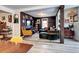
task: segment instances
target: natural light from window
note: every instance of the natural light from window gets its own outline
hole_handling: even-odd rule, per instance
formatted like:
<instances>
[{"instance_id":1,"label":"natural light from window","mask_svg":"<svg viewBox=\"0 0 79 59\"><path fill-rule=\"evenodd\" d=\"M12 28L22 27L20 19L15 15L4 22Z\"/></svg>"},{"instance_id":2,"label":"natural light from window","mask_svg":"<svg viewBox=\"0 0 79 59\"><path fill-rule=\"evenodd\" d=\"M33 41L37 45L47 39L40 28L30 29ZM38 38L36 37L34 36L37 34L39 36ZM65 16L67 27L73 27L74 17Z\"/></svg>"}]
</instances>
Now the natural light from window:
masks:
<instances>
[{"instance_id":1,"label":"natural light from window","mask_svg":"<svg viewBox=\"0 0 79 59\"><path fill-rule=\"evenodd\" d=\"M42 28L44 28L48 27L48 19L43 19L42 22Z\"/></svg>"}]
</instances>

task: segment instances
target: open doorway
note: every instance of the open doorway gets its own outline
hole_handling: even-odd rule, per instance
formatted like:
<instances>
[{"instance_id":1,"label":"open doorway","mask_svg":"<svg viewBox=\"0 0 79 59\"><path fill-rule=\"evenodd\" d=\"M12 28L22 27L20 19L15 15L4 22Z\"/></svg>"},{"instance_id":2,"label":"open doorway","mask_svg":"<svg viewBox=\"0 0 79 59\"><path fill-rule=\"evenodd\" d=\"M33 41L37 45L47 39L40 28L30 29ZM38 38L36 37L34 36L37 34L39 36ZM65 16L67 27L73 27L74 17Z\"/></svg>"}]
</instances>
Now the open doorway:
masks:
<instances>
[{"instance_id":1,"label":"open doorway","mask_svg":"<svg viewBox=\"0 0 79 59\"><path fill-rule=\"evenodd\" d=\"M54 6L50 7L52 6L41 9L26 11L26 10L21 12L20 14L21 16L21 34L24 38L25 36L25 39L32 40L37 40L44 41L42 40L47 41L51 42L49 41L54 42L55 42L55 41L59 43L60 42L59 37L60 36L59 31L56 27L56 15L59 8L59 6L53 7ZM26 24L31 23L28 25Z\"/></svg>"},{"instance_id":2,"label":"open doorway","mask_svg":"<svg viewBox=\"0 0 79 59\"><path fill-rule=\"evenodd\" d=\"M64 31L65 39L67 39L73 42L73 41L76 42L74 41L78 42L78 17L79 19L78 11L78 7L73 7L71 8L65 9L65 13L64 11L65 15L64 13L65 18L64 16L65 20L64 18L64 25L65 23L64 27Z\"/></svg>"}]
</instances>

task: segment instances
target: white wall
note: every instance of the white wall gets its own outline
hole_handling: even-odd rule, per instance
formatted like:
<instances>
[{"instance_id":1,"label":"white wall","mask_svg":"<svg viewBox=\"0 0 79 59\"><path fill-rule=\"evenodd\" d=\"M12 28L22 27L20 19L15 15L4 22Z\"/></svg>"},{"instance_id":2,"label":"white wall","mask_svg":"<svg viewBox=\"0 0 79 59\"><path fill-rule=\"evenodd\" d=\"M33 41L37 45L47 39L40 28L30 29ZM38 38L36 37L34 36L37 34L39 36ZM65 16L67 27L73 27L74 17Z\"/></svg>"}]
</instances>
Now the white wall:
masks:
<instances>
[{"instance_id":1,"label":"white wall","mask_svg":"<svg viewBox=\"0 0 79 59\"><path fill-rule=\"evenodd\" d=\"M79 22L75 22L74 25L75 36L74 37L78 42L79 40Z\"/></svg>"},{"instance_id":2,"label":"white wall","mask_svg":"<svg viewBox=\"0 0 79 59\"><path fill-rule=\"evenodd\" d=\"M0 6L0 10L12 13L14 12L14 10L7 8L3 6Z\"/></svg>"},{"instance_id":3,"label":"white wall","mask_svg":"<svg viewBox=\"0 0 79 59\"><path fill-rule=\"evenodd\" d=\"M60 9L56 17L56 29L59 30L60 30L60 26L59 28L60 22L59 24L60 16Z\"/></svg>"},{"instance_id":4,"label":"white wall","mask_svg":"<svg viewBox=\"0 0 79 59\"><path fill-rule=\"evenodd\" d=\"M74 37L78 42L79 40L79 6L78 9L78 22L75 22L74 25L75 36Z\"/></svg>"},{"instance_id":5,"label":"white wall","mask_svg":"<svg viewBox=\"0 0 79 59\"><path fill-rule=\"evenodd\" d=\"M20 36L20 14L19 10L16 10L13 15L14 16L14 14L18 14L19 18L19 23L14 23L14 17L13 19L13 36Z\"/></svg>"}]
</instances>

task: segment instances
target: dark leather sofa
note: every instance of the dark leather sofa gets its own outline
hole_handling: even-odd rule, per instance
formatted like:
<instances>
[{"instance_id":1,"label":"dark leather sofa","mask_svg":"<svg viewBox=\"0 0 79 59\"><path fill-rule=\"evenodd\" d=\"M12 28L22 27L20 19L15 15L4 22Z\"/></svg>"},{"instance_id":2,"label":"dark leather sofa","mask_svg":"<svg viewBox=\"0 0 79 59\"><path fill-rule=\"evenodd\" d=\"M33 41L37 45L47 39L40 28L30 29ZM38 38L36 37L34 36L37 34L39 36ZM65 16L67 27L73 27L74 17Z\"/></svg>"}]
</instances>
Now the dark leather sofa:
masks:
<instances>
[{"instance_id":1,"label":"dark leather sofa","mask_svg":"<svg viewBox=\"0 0 79 59\"><path fill-rule=\"evenodd\" d=\"M48 34L46 30L42 29L40 29L39 32L39 38L48 39Z\"/></svg>"},{"instance_id":2,"label":"dark leather sofa","mask_svg":"<svg viewBox=\"0 0 79 59\"><path fill-rule=\"evenodd\" d=\"M55 40L59 38L59 34L52 34L50 35L47 30L41 29L39 31L39 38L52 40ZM59 31L54 31L54 33L57 33Z\"/></svg>"}]
</instances>

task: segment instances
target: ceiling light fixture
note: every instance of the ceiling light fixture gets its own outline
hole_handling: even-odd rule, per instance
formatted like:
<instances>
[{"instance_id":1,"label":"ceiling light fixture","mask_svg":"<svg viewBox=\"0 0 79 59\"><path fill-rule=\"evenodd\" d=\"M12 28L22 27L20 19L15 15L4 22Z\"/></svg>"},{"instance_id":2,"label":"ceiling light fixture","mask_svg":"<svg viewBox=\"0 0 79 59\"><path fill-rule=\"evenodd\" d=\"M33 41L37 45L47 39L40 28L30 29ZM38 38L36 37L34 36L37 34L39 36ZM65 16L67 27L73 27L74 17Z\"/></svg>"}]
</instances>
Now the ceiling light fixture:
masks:
<instances>
[{"instance_id":1,"label":"ceiling light fixture","mask_svg":"<svg viewBox=\"0 0 79 59\"><path fill-rule=\"evenodd\" d=\"M41 16L46 16L48 14L43 13L39 13L36 15Z\"/></svg>"}]
</instances>

